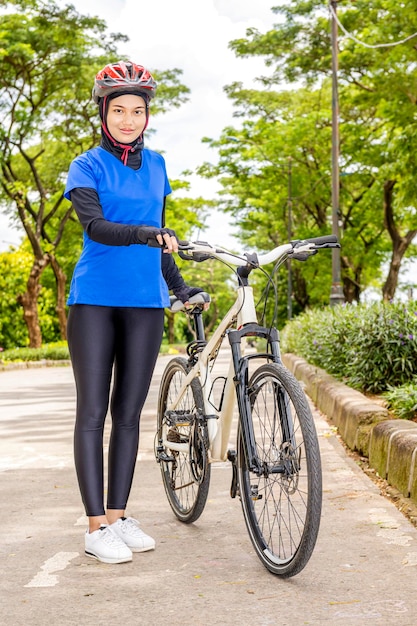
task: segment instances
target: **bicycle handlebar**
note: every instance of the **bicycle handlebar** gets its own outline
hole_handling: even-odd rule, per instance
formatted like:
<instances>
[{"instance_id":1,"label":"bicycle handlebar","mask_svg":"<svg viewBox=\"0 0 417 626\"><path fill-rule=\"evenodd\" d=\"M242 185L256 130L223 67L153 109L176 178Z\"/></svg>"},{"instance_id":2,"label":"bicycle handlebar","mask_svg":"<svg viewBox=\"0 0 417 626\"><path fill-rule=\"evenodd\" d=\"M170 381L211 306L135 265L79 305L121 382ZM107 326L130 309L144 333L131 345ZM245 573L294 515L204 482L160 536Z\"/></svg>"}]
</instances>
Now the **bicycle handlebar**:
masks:
<instances>
[{"instance_id":1,"label":"bicycle handlebar","mask_svg":"<svg viewBox=\"0 0 417 626\"><path fill-rule=\"evenodd\" d=\"M280 261L290 257L291 259L303 261L315 254L321 249L328 248L340 248L336 235L329 235L301 240L293 240L289 243L283 244L264 254L252 253L244 253L240 255L210 244L206 242L196 241L197 242L180 241L178 254L182 259L200 262L207 260L211 258L216 258L232 265L239 267L244 267L249 265L253 267L258 267L266 265L275 261Z\"/></svg>"}]
</instances>

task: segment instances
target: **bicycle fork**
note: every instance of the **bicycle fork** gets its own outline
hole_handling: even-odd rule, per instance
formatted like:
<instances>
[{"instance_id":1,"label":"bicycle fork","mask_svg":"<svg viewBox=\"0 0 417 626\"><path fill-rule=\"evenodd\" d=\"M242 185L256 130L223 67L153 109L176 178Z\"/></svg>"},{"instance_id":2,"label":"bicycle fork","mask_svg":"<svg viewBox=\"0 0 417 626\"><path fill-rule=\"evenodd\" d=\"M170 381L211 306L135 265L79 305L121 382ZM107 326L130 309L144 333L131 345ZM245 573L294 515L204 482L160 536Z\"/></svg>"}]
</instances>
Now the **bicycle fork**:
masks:
<instances>
[{"instance_id":1,"label":"bicycle fork","mask_svg":"<svg viewBox=\"0 0 417 626\"><path fill-rule=\"evenodd\" d=\"M279 341L278 332L275 328L267 329L251 322L238 330L229 330L228 337L230 343L235 374L234 380L240 425L245 446L245 453L248 457L247 464L251 471L258 475L263 474L263 468L257 454L255 438L252 421L250 418L251 412L249 393L249 358L268 358L280 363ZM241 345L242 337L255 336L267 339L271 347L271 353L255 355L255 357L241 355ZM235 498L237 491L237 456L236 451L228 451L228 459L232 462L233 474L231 492L231 496Z\"/></svg>"},{"instance_id":2,"label":"bicycle fork","mask_svg":"<svg viewBox=\"0 0 417 626\"><path fill-rule=\"evenodd\" d=\"M228 336L231 349L235 375L234 380L241 431L243 439L247 465L250 471L259 477L268 475L272 473L281 474L286 472L285 466L281 464L267 465L258 456L256 442L251 415L251 406L249 382L249 360L254 359L268 359L275 363L281 363L278 331L274 328L267 328L261 327L255 323L245 325L239 330L232 330L228 332ZM248 336L257 336L266 339L272 351L261 354L242 356L241 349L241 339ZM227 457L232 464L233 473L231 491L231 497L235 497L238 491L237 468L237 452L229 449ZM285 415L285 424L280 424L283 428L284 440L291 441L292 422L287 410L283 413L282 408L279 412L280 416ZM285 404L285 398L280 397L279 402Z\"/></svg>"}]
</instances>

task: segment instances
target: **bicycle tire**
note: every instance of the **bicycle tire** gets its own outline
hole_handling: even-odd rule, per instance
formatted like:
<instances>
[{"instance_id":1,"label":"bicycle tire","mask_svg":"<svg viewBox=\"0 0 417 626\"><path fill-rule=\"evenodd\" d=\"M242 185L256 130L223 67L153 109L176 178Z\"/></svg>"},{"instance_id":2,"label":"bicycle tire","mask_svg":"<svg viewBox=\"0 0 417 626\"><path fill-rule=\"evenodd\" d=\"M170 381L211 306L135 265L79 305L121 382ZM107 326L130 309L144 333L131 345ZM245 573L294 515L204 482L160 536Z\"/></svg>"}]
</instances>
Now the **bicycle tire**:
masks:
<instances>
[{"instance_id":1,"label":"bicycle tire","mask_svg":"<svg viewBox=\"0 0 417 626\"><path fill-rule=\"evenodd\" d=\"M242 508L249 535L258 557L269 571L284 578L296 575L304 568L310 558L317 540L320 522L322 499L322 478L319 446L313 418L305 395L296 378L282 365L269 363L261 366L251 376L248 389L251 411L250 418L252 422L258 456L265 469L263 475L259 475L249 469L242 427L239 422L237 447L238 483ZM278 470L285 473L273 473Z\"/></svg>"},{"instance_id":2,"label":"bicycle tire","mask_svg":"<svg viewBox=\"0 0 417 626\"><path fill-rule=\"evenodd\" d=\"M159 462L165 491L170 505L177 518L182 522L189 523L196 521L203 512L208 495L211 472L208 454L208 439L207 422L203 413L203 396L200 381L195 377L188 387L176 411L168 412L167 408L176 397L189 368L188 361L180 356L171 360L166 367L161 381L158 405L157 428L157 458ZM171 442L189 443L189 452L171 450L168 444L163 446L162 431L165 424Z\"/></svg>"}]
</instances>

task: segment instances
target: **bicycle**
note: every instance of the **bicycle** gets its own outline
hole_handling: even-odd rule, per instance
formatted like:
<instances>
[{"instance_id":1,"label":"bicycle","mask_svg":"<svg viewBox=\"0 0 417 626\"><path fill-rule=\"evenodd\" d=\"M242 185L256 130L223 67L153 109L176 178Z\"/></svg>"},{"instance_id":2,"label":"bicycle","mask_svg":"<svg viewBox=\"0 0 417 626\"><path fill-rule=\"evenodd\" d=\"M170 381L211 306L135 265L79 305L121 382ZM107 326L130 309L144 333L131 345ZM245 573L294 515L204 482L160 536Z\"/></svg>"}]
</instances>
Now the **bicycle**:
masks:
<instances>
[{"instance_id":1,"label":"bicycle","mask_svg":"<svg viewBox=\"0 0 417 626\"><path fill-rule=\"evenodd\" d=\"M190 307L186 312L194 322L195 338L187 347L187 358L175 357L167 364L160 384L155 452L169 504L179 520L188 524L196 521L203 512L208 495L212 463L230 460L232 467L231 498L239 496L247 529L256 554L267 569L275 575L289 577L299 573L309 561L317 539L321 515L322 487L320 452L313 417L306 397L297 379L285 368L280 358L279 335L275 327L261 326L257 320L253 291L249 284L249 274L256 268L275 262L274 271L288 259L305 260L323 248L340 247L334 235L303 240L296 240L277 247L268 253L260 255L253 253L240 256L204 242L183 243L178 252L183 259L202 261L215 258L237 268L238 283L236 300L207 341L202 318L205 303L209 301L208 293L198 294L190 299ZM231 357L227 376L211 378L215 362L226 335L229 342ZM247 337L262 339L266 346L266 352L245 352ZM238 415L236 449L228 449L235 405ZM171 296L171 311L185 310L183 303ZM214 397L215 387L220 398L217 403Z\"/></svg>"}]
</instances>

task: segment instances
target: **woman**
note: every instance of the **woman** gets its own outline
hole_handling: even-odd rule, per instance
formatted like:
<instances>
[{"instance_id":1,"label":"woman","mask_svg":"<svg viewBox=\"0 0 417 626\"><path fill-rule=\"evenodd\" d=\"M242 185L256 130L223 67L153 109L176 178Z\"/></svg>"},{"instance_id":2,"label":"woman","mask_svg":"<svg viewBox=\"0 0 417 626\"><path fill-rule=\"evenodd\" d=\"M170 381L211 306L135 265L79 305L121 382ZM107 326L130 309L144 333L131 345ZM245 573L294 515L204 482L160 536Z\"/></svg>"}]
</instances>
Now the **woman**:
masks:
<instances>
[{"instance_id":1,"label":"woman","mask_svg":"<svg viewBox=\"0 0 417 626\"><path fill-rule=\"evenodd\" d=\"M69 295L68 340L77 391L77 407L74 440L75 463L80 492L90 524L85 536L85 554L106 563L118 563L132 560L132 553L155 549L155 541L141 530L138 521L125 515L138 450L140 414L147 395L163 334L164 308L169 305L168 288L184 302L201 289L186 286L171 255L179 249L174 231L164 227L165 198L171 192L163 156L144 147L143 134L149 119L149 103L155 92L156 82L143 66L121 61L107 66L97 74L93 89L93 99L98 105L102 125L101 144L76 158L70 166L65 195L72 203L84 230L84 247L74 271ZM109 401L112 418L112 426L108 455L107 506L104 510L103 431ZM110 398L112 371L113 385Z\"/></svg>"}]
</instances>

